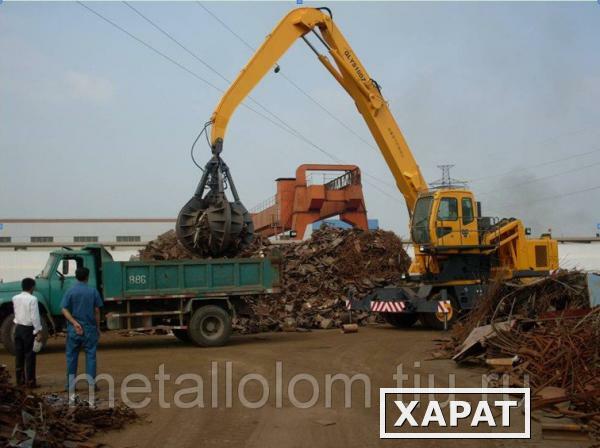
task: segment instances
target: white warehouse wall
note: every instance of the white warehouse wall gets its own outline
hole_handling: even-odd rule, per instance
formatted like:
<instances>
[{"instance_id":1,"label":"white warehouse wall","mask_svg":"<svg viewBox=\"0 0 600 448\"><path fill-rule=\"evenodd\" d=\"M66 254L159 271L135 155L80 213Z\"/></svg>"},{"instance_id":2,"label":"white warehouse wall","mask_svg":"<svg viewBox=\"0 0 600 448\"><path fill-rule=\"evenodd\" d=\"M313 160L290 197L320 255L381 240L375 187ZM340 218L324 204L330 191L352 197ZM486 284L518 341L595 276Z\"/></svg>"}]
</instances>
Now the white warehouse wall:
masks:
<instances>
[{"instance_id":1,"label":"white warehouse wall","mask_svg":"<svg viewBox=\"0 0 600 448\"><path fill-rule=\"evenodd\" d=\"M57 249L35 248L30 248L26 250L18 250L8 249L0 249L0 281L6 282L11 281L20 280L25 277L38 275L44 267L51 251ZM130 257L138 253L137 249L128 248L108 250L116 261L128 261Z\"/></svg>"}]
</instances>

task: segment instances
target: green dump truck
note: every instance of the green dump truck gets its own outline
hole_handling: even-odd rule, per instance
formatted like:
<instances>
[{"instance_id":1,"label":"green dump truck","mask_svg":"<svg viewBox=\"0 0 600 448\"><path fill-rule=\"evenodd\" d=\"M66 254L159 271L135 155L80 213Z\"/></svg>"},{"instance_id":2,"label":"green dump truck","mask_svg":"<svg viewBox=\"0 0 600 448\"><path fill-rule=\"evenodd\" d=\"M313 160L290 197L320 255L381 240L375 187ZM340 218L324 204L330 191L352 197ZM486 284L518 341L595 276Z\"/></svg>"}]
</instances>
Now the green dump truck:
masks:
<instances>
[{"instance_id":1,"label":"green dump truck","mask_svg":"<svg viewBox=\"0 0 600 448\"><path fill-rule=\"evenodd\" d=\"M36 288L34 294L38 299L42 319L44 344L48 335L64 330L65 324L60 305L63 295L76 281L74 275L77 267L86 267L90 270L89 285L98 288L104 302L102 313L102 328L106 330L123 330L146 331L159 328L172 331L177 338L202 346L218 346L226 343L232 333L232 319L242 305L241 297L272 294L278 292L280 284L279 257L259 258L159 261L146 262L140 261L116 262L102 245L92 244L77 250L65 248L51 252L45 267L36 278ZM20 291L20 282L0 283L0 340L10 352L14 352L13 337L14 331L12 297Z\"/></svg>"}]
</instances>

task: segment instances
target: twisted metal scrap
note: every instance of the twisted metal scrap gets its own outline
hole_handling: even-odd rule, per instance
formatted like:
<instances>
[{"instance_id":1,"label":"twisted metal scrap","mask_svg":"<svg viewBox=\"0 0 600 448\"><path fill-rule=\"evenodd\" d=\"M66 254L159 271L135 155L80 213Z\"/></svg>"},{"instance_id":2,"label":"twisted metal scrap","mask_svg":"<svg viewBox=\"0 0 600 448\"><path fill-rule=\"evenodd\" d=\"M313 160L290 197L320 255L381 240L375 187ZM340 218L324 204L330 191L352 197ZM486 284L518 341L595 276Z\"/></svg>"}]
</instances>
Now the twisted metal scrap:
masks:
<instances>
[{"instance_id":1,"label":"twisted metal scrap","mask_svg":"<svg viewBox=\"0 0 600 448\"><path fill-rule=\"evenodd\" d=\"M580 309L589 308L589 299L586 284L585 274L577 271L560 271L556 275L525 282L497 282L490 285L487 294L479 300L475 308L469 312L465 319L453 327L452 336L458 347L476 327L502 321L509 320L516 316L534 319L546 312L564 309Z\"/></svg>"},{"instance_id":2,"label":"twisted metal scrap","mask_svg":"<svg viewBox=\"0 0 600 448\"><path fill-rule=\"evenodd\" d=\"M0 446L24 446L29 443L33 446L56 448L65 446L69 442L84 442L99 430L116 429L122 428L126 423L136 420L138 417L135 411L121 404L111 408L92 408L83 402L75 406L69 405L68 400L54 397L44 397L27 392L23 389L10 384L10 376L5 365L0 365Z\"/></svg>"},{"instance_id":3,"label":"twisted metal scrap","mask_svg":"<svg viewBox=\"0 0 600 448\"><path fill-rule=\"evenodd\" d=\"M576 271L563 271L554 276L527 283L508 282L495 284L472 312L453 331L454 344L460 344L477 326L490 324L496 333L486 340L486 357L518 357L517 363L507 371L502 372L511 383L532 388L533 406L546 409L557 414L579 419L586 422L592 434L599 434L600 427L600 307L590 309L584 274ZM552 398L544 398L541 393L547 387L557 388L564 395ZM508 321L514 322L509 329L496 323Z\"/></svg>"}]
</instances>

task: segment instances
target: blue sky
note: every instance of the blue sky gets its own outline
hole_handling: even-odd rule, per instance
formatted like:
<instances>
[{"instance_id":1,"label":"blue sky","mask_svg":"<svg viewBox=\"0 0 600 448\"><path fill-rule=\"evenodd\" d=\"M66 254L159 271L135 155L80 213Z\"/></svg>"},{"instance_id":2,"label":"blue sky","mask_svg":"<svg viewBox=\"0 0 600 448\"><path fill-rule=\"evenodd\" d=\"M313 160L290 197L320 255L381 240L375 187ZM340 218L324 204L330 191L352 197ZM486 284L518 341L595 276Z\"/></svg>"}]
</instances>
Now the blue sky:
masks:
<instances>
[{"instance_id":1,"label":"blue sky","mask_svg":"<svg viewBox=\"0 0 600 448\"><path fill-rule=\"evenodd\" d=\"M537 232L552 228L556 234L592 234L600 220L600 189L571 194L600 185L600 52L600 6L596 3L501 3L329 2L337 23L374 79L378 82L428 181L439 178L438 164L453 163L452 177L469 179L487 214L520 217ZM76 3L5 3L0 4L0 216L5 217L174 217L193 192L200 174L189 158L189 146L219 100L221 94L106 23ZM351 100L300 41L280 61L282 72L363 138L359 140L276 73L270 73L252 94L254 98L315 143L345 162L358 164L369 175L364 186L370 217L378 218L382 226L406 235L407 210L381 155L374 149L371 136ZM328 157L249 110L241 108L230 123L224 155L247 207L251 207L275 193L274 178L291 176L300 163L331 163ZM196 3L137 2L133 5L229 79L234 78L252 52ZM291 2L212 2L204 4L254 47L295 4ZM95 2L88 5L223 90L228 84L178 47L123 4ZM210 155L203 144L196 155L203 163Z\"/></svg>"}]
</instances>

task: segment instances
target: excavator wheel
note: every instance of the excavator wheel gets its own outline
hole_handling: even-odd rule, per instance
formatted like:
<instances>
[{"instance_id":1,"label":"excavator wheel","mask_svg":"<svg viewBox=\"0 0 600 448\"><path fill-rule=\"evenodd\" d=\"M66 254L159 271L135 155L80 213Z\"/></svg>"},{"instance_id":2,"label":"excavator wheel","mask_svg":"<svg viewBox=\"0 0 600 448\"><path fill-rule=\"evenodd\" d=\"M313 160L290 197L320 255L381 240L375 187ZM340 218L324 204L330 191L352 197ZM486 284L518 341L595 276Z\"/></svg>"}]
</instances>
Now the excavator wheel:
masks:
<instances>
[{"instance_id":1,"label":"excavator wheel","mask_svg":"<svg viewBox=\"0 0 600 448\"><path fill-rule=\"evenodd\" d=\"M419 318L419 315L415 313L384 313L383 316L386 322L398 328L408 328L415 324Z\"/></svg>"},{"instance_id":2,"label":"excavator wheel","mask_svg":"<svg viewBox=\"0 0 600 448\"><path fill-rule=\"evenodd\" d=\"M446 328L451 328L454 324L459 319L461 310L456 301L453 297L448 297L451 301L451 307L450 312L445 315L445 313L421 313L420 319L423 324L428 327L435 330L443 330Z\"/></svg>"}]
</instances>

